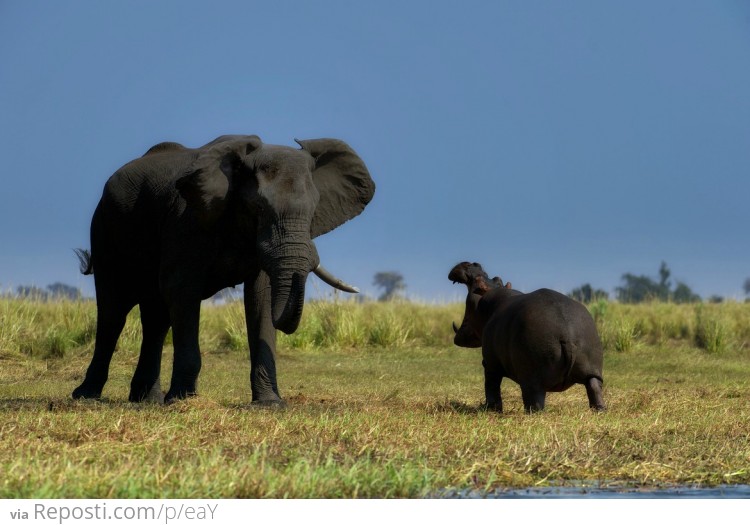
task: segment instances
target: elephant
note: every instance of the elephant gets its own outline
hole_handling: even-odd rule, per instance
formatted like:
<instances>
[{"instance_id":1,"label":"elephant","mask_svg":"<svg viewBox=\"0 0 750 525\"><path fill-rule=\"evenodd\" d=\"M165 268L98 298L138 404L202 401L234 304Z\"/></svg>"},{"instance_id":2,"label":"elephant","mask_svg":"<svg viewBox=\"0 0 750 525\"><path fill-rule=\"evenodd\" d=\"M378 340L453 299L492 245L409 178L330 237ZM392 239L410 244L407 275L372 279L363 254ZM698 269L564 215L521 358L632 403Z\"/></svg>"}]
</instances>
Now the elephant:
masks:
<instances>
[{"instance_id":1,"label":"elephant","mask_svg":"<svg viewBox=\"0 0 750 525\"><path fill-rule=\"evenodd\" d=\"M461 262L449 272L449 279L455 283L464 283L468 290L464 318L459 328L453 323L455 345L470 348L481 347L484 368L486 407L502 413L503 407L500 389L502 378L507 377L520 384L524 408L527 413L544 410L546 392L557 392L566 390L575 384L583 384L586 389L590 408L596 411L606 410L602 393L603 349L593 318L582 304L558 292L544 288L526 294L513 289L510 283L504 285L499 277L491 279L478 263Z\"/></svg>"},{"instance_id":2,"label":"elephant","mask_svg":"<svg viewBox=\"0 0 750 525\"><path fill-rule=\"evenodd\" d=\"M93 273L97 300L96 338L93 356L82 383L71 393L73 398L100 398L115 347L129 311L139 304L143 335L139 358L130 386L129 401L150 400L168 402L194 395L201 364L198 334L201 301L222 289L244 283L244 301L250 353L250 380L253 403L283 405L277 384L275 355L276 329L293 334L301 319L307 275L313 271L328 284L349 292L359 291L330 274L319 263L319 256L312 240L360 214L374 196L375 186L364 162L345 141L327 138L296 141L300 148L263 143L257 135L225 135L194 149L171 141L152 146L143 156L124 165L108 179L91 221L90 250L76 250L84 275ZM173 332L174 360L170 388L163 398L159 379L163 343L170 327Z\"/></svg>"}]
</instances>

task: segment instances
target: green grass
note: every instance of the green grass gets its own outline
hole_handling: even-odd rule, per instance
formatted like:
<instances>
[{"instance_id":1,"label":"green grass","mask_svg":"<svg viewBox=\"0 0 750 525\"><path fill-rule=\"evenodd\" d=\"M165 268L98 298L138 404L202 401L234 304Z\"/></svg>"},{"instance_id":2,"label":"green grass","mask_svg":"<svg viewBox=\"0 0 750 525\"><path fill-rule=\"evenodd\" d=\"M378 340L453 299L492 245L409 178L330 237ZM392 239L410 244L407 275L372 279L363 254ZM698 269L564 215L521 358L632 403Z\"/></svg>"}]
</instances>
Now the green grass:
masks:
<instances>
[{"instance_id":1,"label":"green grass","mask_svg":"<svg viewBox=\"0 0 750 525\"><path fill-rule=\"evenodd\" d=\"M70 392L80 382L91 355L95 309L93 303L38 303L0 299L0 498L85 497L420 497L448 488L488 490L499 487L587 481L637 485L750 483L750 349L750 304L693 305L592 305L605 343L605 398L610 410L598 415L589 411L583 386L549 395L544 413L524 415L518 386L507 379L503 384L505 415L478 410L483 397L480 351L452 347L451 321L460 321L463 305L308 303L298 333L280 338L279 386L289 406L281 411L250 407L249 371L242 304L204 307L201 336L204 362L199 385L200 396L168 407L129 404L126 400L139 346L137 312L132 313L113 363L103 402L70 401ZM166 387L171 370L171 347L167 344L162 375ZM711 326L721 326L719 343L715 334Z\"/></svg>"}]
</instances>

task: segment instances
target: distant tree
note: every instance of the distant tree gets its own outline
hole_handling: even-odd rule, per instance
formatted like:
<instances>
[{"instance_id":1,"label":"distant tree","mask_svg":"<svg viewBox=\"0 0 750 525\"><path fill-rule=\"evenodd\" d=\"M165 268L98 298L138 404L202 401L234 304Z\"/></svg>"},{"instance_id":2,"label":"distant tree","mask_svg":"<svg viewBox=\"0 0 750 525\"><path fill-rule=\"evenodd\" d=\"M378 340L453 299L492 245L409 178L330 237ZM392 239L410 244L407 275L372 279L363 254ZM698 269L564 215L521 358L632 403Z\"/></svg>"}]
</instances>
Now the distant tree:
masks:
<instances>
[{"instance_id":1,"label":"distant tree","mask_svg":"<svg viewBox=\"0 0 750 525\"><path fill-rule=\"evenodd\" d=\"M671 285L669 279L671 272L667 266L666 262L662 261L660 266L659 271L660 280L658 286L658 294L659 298L663 300L669 297L670 290Z\"/></svg>"},{"instance_id":2,"label":"distant tree","mask_svg":"<svg viewBox=\"0 0 750 525\"><path fill-rule=\"evenodd\" d=\"M50 299L56 299L79 300L82 298L82 293L80 289L76 287L59 282L57 282L47 286L47 291L48 289Z\"/></svg>"},{"instance_id":3,"label":"distant tree","mask_svg":"<svg viewBox=\"0 0 750 525\"><path fill-rule=\"evenodd\" d=\"M622 275L623 286L615 288L618 301L626 303L637 303L649 300L659 300L664 301L671 300L682 303L700 301L700 296L694 293L687 284L678 281L675 289L671 291L671 284L669 280L671 273L666 263L662 262L659 269L659 278L658 282L647 276L628 273Z\"/></svg>"},{"instance_id":4,"label":"distant tree","mask_svg":"<svg viewBox=\"0 0 750 525\"><path fill-rule=\"evenodd\" d=\"M701 297L697 294L694 293L688 285L682 282L678 281L674 291L670 295L671 300L677 303L692 303L701 302ZM711 301L714 302L721 302L723 299L719 297L719 301ZM717 296L713 296L715 299Z\"/></svg>"},{"instance_id":5,"label":"distant tree","mask_svg":"<svg viewBox=\"0 0 750 525\"><path fill-rule=\"evenodd\" d=\"M744 283L743 285L744 291L746 295L750 295L750 278L747 278Z\"/></svg>"},{"instance_id":6,"label":"distant tree","mask_svg":"<svg viewBox=\"0 0 750 525\"><path fill-rule=\"evenodd\" d=\"M605 290L599 289L594 289L588 282L580 287L573 290L569 293L570 297L582 303L588 303L602 299L609 300L609 294Z\"/></svg>"},{"instance_id":7,"label":"distant tree","mask_svg":"<svg viewBox=\"0 0 750 525\"><path fill-rule=\"evenodd\" d=\"M16 288L16 297L24 299L29 299L41 301L58 300L80 300L84 298L82 292L79 288L59 282L56 282L43 289L36 286L23 285Z\"/></svg>"},{"instance_id":8,"label":"distant tree","mask_svg":"<svg viewBox=\"0 0 750 525\"><path fill-rule=\"evenodd\" d=\"M724 302L724 298L722 296L716 295L712 295L708 298L708 302L711 303L718 304Z\"/></svg>"},{"instance_id":9,"label":"distant tree","mask_svg":"<svg viewBox=\"0 0 750 525\"><path fill-rule=\"evenodd\" d=\"M32 286L23 285L17 287L16 292L17 297L24 299L28 299L45 301L48 300L49 296L48 292L38 287L32 285Z\"/></svg>"},{"instance_id":10,"label":"distant tree","mask_svg":"<svg viewBox=\"0 0 750 525\"><path fill-rule=\"evenodd\" d=\"M659 284L650 278L644 275L638 276L630 273L622 274L621 280L624 281L624 285L615 289L617 299L621 302L626 303L637 303L649 300L658 299L666 299L666 297L660 297L659 290Z\"/></svg>"},{"instance_id":11,"label":"distant tree","mask_svg":"<svg viewBox=\"0 0 750 525\"><path fill-rule=\"evenodd\" d=\"M382 288L383 292L378 299L380 301L387 301L395 299L406 287L403 276L399 272L393 271L389 271L387 272L379 272L375 274L373 284L377 287Z\"/></svg>"}]
</instances>

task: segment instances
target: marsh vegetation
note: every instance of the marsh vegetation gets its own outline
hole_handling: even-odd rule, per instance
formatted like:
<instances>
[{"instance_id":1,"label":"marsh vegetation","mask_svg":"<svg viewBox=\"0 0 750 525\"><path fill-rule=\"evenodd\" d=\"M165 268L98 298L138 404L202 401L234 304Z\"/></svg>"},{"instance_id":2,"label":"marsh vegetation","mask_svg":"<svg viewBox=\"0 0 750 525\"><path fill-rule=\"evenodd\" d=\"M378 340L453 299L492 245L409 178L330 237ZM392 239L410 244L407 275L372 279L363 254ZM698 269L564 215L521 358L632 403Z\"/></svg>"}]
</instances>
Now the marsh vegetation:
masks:
<instances>
[{"instance_id":1,"label":"marsh vegetation","mask_svg":"<svg viewBox=\"0 0 750 525\"><path fill-rule=\"evenodd\" d=\"M203 363L198 396L167 407L127 403L130 379L139 355L140 328L136 311L132 312L118 346L102 402L71 401L69 395L82 377L91 355L96 321L95 305L90 302L39 302L5 298L0 301L0 497L420 497L445 489L481 490L591 481L649 486L672 483L713 485L750 483L750 304L623 304L600 301L589 305L605 345L604 394L609 410L601 415L589 412L583 387L549 395L545 412L526 416L517 384L504 381L505 415L482 411L483 393L481 359L478 351L453 347L451 322L461 320L463 304L309 302L298 330L293 336L279 336L279 382L288 408L273 410L251 407L243 308L241 304L204 305L201 332ZM162 376L170 377L171 346L168 338Z\"/></svg>"}]
</instances>

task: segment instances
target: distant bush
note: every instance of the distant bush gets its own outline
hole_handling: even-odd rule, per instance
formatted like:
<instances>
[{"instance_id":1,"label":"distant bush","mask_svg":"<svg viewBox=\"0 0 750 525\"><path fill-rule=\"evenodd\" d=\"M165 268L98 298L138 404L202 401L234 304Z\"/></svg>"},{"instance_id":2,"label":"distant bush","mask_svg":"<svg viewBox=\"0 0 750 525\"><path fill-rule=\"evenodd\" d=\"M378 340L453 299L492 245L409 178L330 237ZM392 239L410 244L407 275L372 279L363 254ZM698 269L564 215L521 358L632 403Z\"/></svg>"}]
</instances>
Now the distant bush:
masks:
<instances>
[{"instance_id":1,"label":"distant bush","mask_svg":"<svg viewBox=\"0 0 750 525\"><path fill-rule=\"evenodd\" d=\"M609 298L609 294L603 289L594 289L588 282L580 287L572 290L568 295L572 298L583 303L589 303L593 301L606 300Z\"/></svg>"}]
</instances>

